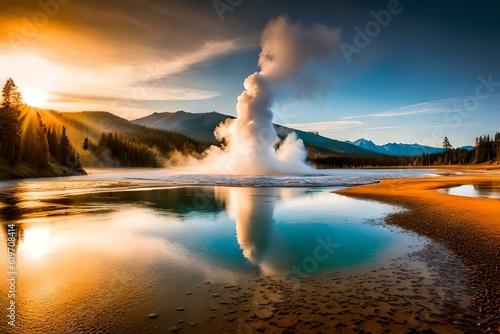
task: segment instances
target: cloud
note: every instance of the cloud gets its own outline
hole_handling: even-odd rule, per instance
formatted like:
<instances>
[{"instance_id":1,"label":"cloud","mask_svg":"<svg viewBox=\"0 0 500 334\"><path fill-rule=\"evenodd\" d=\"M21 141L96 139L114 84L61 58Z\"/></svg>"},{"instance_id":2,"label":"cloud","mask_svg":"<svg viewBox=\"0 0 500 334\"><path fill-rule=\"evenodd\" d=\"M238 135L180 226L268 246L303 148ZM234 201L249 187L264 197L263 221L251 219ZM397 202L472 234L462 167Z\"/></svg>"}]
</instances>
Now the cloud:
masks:
<instances>
[{"instance_id":1,"label":"cloud","mask_svg":"<svg viewBox=\"0 0 500 334\"><path fill-rule=\"evenodd\" d=\"M468 101L470 98L474 99L474 96L461 96L463 97L458 97L435 100L394 109L387 111L376 113L344 117L342 120L356 119L361 118L375 117L379 118L386 117L395 117L408 116L422 114L432 114L443 113L452 110L467 110L468 105ZM500 99L500 95L493 95L482 101L477 100L478 104L472 111L485 110L497 106Z\"/></svg>"},{"instance_id":2,"label":"cloud","mask_svg":"<svg viewBox=\"0 0 500 334\"><path fill-rule=\"evenodd\" d=\"M218 93L209 91L196 90L187 88L166 88L162 89L144 89L137 92L136 97L130 99L138 102L143 101L187 101L208 99L219 95ZM69 103L90 102L106 102L113 101L118 98L114 95L91 95L60 92L49 92L51 95L49 102Z\"/></svg>"},{"instance_id":3,"label":"cloud","mask_svg":"<svg viewBox=\"0 0 500 334\"><path fill-rule=\"evenodd\" d=\"M207 15L206 11L207 7L213 10L211 3L193 2L187 4L182 1L140 1L128 0L120 1L118 7L116 2L95 0L75 1L57 5L48 10L43 8L37 1L25 0L4 0L0 17L0 36L10 52L21 53L36 53L47 59L68 64L88 65L94 67L105 66L110 63L134 64L138 61L142 63L161 59L167 62L175 61L177 57L194 53L209 40L234 40L240 36L236 33L231 33L218 19L216 15ZM22 40L14 49L9 36L17 36ZM44 15L48 19L40 21L40 15Z\"/></svg>"},{"instance_id":4,"label":"cloud","mask_svg":"<svg viewBox=\"0 0 500 334\"><path fill-rule=\"evenodd\" d=\"M341 120L339 121L313 122L309 123L305 123L287 124L286 126L297 129L305 131L316 131L320 132L325 131L345 131L350 128L358 126L364 124L359 121L351 121Z\"/></svg>"},{"instance_id":5,"label":"cloud","mask_svg":"<svg viewBox=\"0 0 500 334\"><path fill-rule=\"evenodd\" d=\"M6 0L0 13L0 63L9 65L0 75L0 81L12 76L20 88L29 87L44 90L51 94L51 109L57 107L66 110L81 110L83 106L91 106L100 102L127 101L132 105L154 101L189 101L210 99L220 94L209 87L191 87L185 84L181 88L165 80L168 76L186 71L191 67L254 45L255 41L247 40L230 31L220 23L216 15L206 15L203 3L186 4L181 1L121 1L119 6L111 2L92 0L80 2L74 1L64 4L54 1L57 7L51 7L50 13L37 2L25 0ZM36 20L40 13L47 16L47 20L43 22Z\"/></svg>"},{"instance_id":6,"label":"cloud","mask_svg":"<svg viewBox=\"0 0 500 334\"><path fill-rule=\"evenodd\" d=\"M455 123L449 124L451 123L443 123L431 125L423 127L425 129L436 129L449 128L456 129L460 127L467 126L478 125L482 124L479 122L462 122L459 124Z\"/></svg>"},{"instance_id":7,"label":"cloud","mask_svg":"<svg viewBox=\"0 0 500 334\"><path fill-rule=\"evenodd\" d=\"M191 52L182 55L168 61L163 60L144 64L140 67L142 72L151 80L160 79L172 74L180 73L186 70L192 65L224 55L244 47L237 44L237 40L222 40L216 41L210 40L204 42L201 47Z\"/></svg>"},{"instance_id":8,"label":"cloud","mask_svg":"<svg viewBox=\"0 0 500 334\"><path fill-rule=\"evenodd\" d=\"M373 117L395 117L411 115L419 114L436 113L442 112L444 107L446 109L448 104L453 102L454 99L446 99L440 100L426 102L418 104L407 106L382 112L377 113L360 115L345 117L341 119L351 119Z\"/></svg>"},{"instance_id":9,"label":"cloud","mask_svg":"<svg viewBox=\"0 0 500 334\"><path fill-rule=\"evenodd\" d=\"M398 129L412 127L410 126L415 126L413 125L398 125L394 126L390 126L374 127L360 129L358 130L365 131L382 130Z\"/></svg>"}]
</instances>

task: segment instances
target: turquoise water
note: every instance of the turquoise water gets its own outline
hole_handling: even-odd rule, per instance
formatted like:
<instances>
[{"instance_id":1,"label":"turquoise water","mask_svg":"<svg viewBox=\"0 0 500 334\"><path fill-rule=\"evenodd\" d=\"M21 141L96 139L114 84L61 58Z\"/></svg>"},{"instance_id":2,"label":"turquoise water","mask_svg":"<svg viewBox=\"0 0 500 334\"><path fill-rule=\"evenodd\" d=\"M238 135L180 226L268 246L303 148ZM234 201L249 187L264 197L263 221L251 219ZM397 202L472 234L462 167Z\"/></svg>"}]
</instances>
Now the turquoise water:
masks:
<instances>
[{"instance_id":1,"label":"turquoise water","mask_svg":"<svg viewBox=\"0 0 500 334\"><path fill-rule=\"evenodd\" d=\"M390 250L392 256L398 248L404 251L407 243L416 242L409 236L402 236L384 226L368 223L369 219L377 220L396 209L392 206L353 199L331 193L335 188L270 188L220 187L176 187L163 189L103 192L90 195L79 195L48 201L54 204L62 203L83 209L89 208L101 208L97 212L83 216L41 218L36 224L25 225L25 235L29 238L32 229L37 229L40 224L58 238L55 226L68 225L68 230L75 233L83 227L76 223L86 221L85 227L99 221L99 235L107 235L117 241L131 234L137 237L136 243L142 243L146 239L160 248L177 247L186 259L200 261L211 266L215 269L259 273L267 275L292 275L341 269L383 260L383 256ZM20 244L20 251L31 246ZM116 232L117 224L122 228ZM123 246L131 247L130 243Z\"/></svg>"},{"instance_id":2,"label":"turquoise water","mask_svg":"<svg viewBox=\"0 0 500 334\"><path fill-rule=\"evenodd\" d=\"M0 191L2 202L0 209L3 231L0 242L6 245L8 224L15 224L17 243L17 293L19 333L100 331L105 332L133 332L151 325L145 315L159 309L166 315L185 300L187 292L205 284L221 282L238 285L260 276L310 278L333 271L351 273L377 268L392 259L417 249L424 243L424 239L382 223L381 217L398 209L388 205L353 199L331 193L340 187L279 187L165 186L136 181L132 184L119 179L108 183L103 180L75 178L66 180L33 180L6 183ZM201 303L190 306L193 316L207 311ZM8 303L6 294L0 294L0 304ZM0 270L7 272L7 262L1 261ZM0 251L0 258L8 258L4 246ZM8 290L5 280L0 283L2 291ZM5 324L1 323L0 331L6 332Z\"/></svg>"}]
</instances>

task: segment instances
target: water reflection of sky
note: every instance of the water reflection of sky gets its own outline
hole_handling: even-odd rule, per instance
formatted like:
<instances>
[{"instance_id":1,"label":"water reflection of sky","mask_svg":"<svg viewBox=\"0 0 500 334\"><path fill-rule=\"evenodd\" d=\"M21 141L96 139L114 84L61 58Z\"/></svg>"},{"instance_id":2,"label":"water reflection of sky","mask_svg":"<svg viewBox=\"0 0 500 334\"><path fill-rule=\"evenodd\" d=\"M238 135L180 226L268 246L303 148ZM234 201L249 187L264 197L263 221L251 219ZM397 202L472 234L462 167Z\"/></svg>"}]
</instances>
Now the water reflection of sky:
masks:
<instances>
[{"instance_id":1,"label":"water reflection of sky","mask_svg":"<svg viewBox=\"0 0 500 334\"><path fill-rule=\"evenodd\" d=\"M312 275L329 270L350 270L362 267L376 266L387 259L396 257L408 251L408 246L421 244L418 239L410 235L396 233L383 226L364 223L367 218L377 218L395 209L387 205L351 199L330 193L330 188L276 188L208 187L178 187L164 189L91 193L62 198L64 205L82 208L89 206L103 209L92 213L79 209L80 214L38 218L20 218L16 222L19 242L18 253L18 302L23 305L20 320L27 331L36 332L40 323L49 323L68 332L77 332L82 328L91 328L105 332L119 325L126 333L128 324L142 323L144 314L161 305L166 313L171 304L164 301L183 301L185 292L206 281L236 283L258 275ZM6 247L0 249L0 257L6 258ZM1 243L6 244L6 222ZM0 265L0 270L7 271L5 260ZM5 292L6 282L0 282L0 288ZM53 315L66 314L60 321ZM3 304L6 297L2 295L0 300Z\"/></svg>"},{"instance_id":2,"label":"water reflection of sky","mask_svg":"<svg viewBox=\"0 0 500 334\"><path fill-rule=\"evenodd\" d=\"M261 272L268 275L280 275L288 272L293 265L301 265L304 259L312 256L317 246L327 242L335 245L335 251L326 260L318 261L317 271L328 269L340 269L377 259L386 250L401 242L388 228L361 223L367 218L377 218L393 211L392 207L377 203L352 199L331 193L327 190L301 188L179 187L164 189L112 192L72 196L69 200L74 206L113 207L111 212L63 217L51 217L28 221L24 225L24 239L19 251L29 259L47 263L63 254L72 254L72 259L90 250L102 257L119 257L127 259L128 255L145 248L147 256L153 258L159 255L176 258L176 263L202 263L209 266L211 271Z\"/></svg>"},{"instance_id":3,"label":"water reflection of sky","mask_svg":"<svg viewBox=\"0 0 500 334\"><path fill-rule=\"evenodd\" d=\"M441 191L447 194L460 196L473 197L481 197L496 198L500 198L500 184L496 182L483 182L483 183L464 185L456 187L446 188L442 189Z\"/></svg>"}]
</instances>

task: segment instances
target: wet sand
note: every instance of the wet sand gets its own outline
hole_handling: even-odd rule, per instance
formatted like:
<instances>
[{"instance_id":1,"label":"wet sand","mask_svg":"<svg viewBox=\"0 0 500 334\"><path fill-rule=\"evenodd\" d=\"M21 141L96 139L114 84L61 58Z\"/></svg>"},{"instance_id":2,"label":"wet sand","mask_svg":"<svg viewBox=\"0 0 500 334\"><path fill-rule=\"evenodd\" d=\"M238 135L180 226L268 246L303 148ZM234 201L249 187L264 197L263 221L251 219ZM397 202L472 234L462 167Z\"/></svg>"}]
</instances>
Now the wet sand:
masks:
<instances>
[{"instance_id":1,"label":"wet sand","mask_svg":"<svg viewBox=\"0 0 500 334\"><path fill-rule=\"evenodd\" d=\"M186 297L177 307L173 306L150 321L148 331L174 333L250 333L482 333L476 322L478 314L472 304L472 292L465 279L467 272L464 266L442 246L431 242L422 249L392 260L376 269L351 273L332 272L298 279L281 279L277 277L254 278L236 285L217 282L206 282L186 292Z\"/></svg>"},{"instance_id":2,"label":"wet sand","mask_svg":"<svg viewBox=\"0 0 500 334\"><path fill-rule=\"evenodd\" d=\"M500 332L500 200L491 198L477 198L447 195L436 190L440 188L487 182L500 182L500 174L496 171L475 170L464 175L455 175L453 171L439 177L430 177L411 179L404 179L384 180L377 184L361 186L338 191L339 194L359 198L375 200L403 206L409 210L389 215L386 219L388 223L400 226L431 238L447 247L466 265L469 272L468 279L471 283L474 294L474 305L480 314L477 322L485 332L496 333Z\"/></svg>"}]
</instances>

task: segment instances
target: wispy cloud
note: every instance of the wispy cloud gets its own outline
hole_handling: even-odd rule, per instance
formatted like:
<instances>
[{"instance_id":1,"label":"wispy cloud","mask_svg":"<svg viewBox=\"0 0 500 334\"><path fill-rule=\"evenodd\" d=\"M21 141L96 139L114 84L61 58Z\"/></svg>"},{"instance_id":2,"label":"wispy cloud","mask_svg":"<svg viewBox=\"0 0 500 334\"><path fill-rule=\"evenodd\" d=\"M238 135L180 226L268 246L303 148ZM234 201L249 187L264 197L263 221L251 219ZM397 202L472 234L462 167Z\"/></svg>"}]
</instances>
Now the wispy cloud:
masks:
<instances>
[{"instance_id":1,"label":"wispy cloud","mask_svg":"<svg viewBox=\"0 0 500 334\"><path fill-rule=\"evenodd\" d=\"M480 125L480 123L478 122L462 122L460 123L443 123L425 126L422 128L427 129L434 129L449 128L456 129L460 127L467 126Z\"/></svg>"},{"instance_id":2,"label":"wispy cloud","mask_svg":"<svg viewBox=\"0 0 500 334\"><path fill-rule=\"evenodd\" d=\"M140 67L142 74L149 80L160 79L169 75L179 73L189 69L190 66L227 54L246 47L246 45L239 44L237 40L223 40L215 41L211 40L209 41L205 41L199 48L192 52L188 52L168 61L163 60L144 64Z\"/></svg>"},{"instance_id":3,"label":"wispy cloud","mask_svg":"<svg viewBox=\"0 0 500 334\"><path fill-rule=\"evenodd\" d=\"M44 8L36 2L25 0L5 0L5 10L0 11L0 64L10 64L0 75L0 82L12 76L20 88L36 88L50 93L51 97L47 107L65 110L78 110L101 103L101 109L108 108L116 101L128 101L130 111L143 101L142 109L152 101L192 101L210 99L220 94L211 87L186 83L181 85L163 79L175 74L183 73L199 63L208 64L216 58L253 46L258 42L221 24L216 15L206 15L206 5L201 3L143 1L123 0L118 7L115 3L97 0L78 2L72 1L58 6L43 25L36 25L36 30L26 34L25 22L31 20L36 13L44 13Z\"/></svg>"},{"instance_id":4,"label":"wispy cloud","mask_svg":"<svg viewBox=\"0 0 500 334\"><path fill-rule=\"evenodd\" d=\"M359 121L349 121L341 120L339 121L313 122L309 123L303 123L287 124L286 126L297 129L305 131L316 131L320 132L325 131L333 131L331 132L340 131L344 131L350 128L358 126L364 124Z\"/></svg>"},{"instance_id":5,"label":"wispy cloud","mask_svg":"<svg viewBox=\"0 0 500 334\"><path fill-rule=\"evenodd\" d=\"M433 114L446 112L450 110L463 110L465 107L465 102L468 97L464 96L460 97L456 97L430 101L412 105L377 113L349 116L342 118L344 120L375 117L375 118L392 117L397 117L421 114ZM493 106L498 106L500 95L494 95L480 102L480 105L473 109L476 111L490 108Z\"/></svg>"},{"instance_id":6,"label":"wispy cloud","mask_svg":"<svg viewBox=\"0 0 500 334\"><path fill-rule=\"evenodd\" d=\"M217 92L197 90L186 88L167 88L169 87L161 89L148 89L143 92L139 99L130 99L138 102L145 101L187 101L208 99L219 95ZM50 96L48 102L68 103L93 102L108 102L116 100L118 96L111 94L92 95L84 94L79 94L63 92L49 92Z\"/></svg>"},{"instance_id":7,"label":"wispy cloud","mask_svg":"<svg viewBox=\"0 0 500 334\"><path fill-rule=\"evenodd\" d=\"M21 89L30 87L34 87L48 92L50 96L47 107L58 108L65 111L80 110L85 106L96 105L101 102L101 109L105 108L114 101L131 101L135 102L162 101L188 101L209 99L219 95L218 92L207 89L197 89L186 87L180 87L162 82L162 79L174 74L182 72L199 63L204 62L237 50L241 47L236 40L222 40L220 41L209 41L200 46L198 50L177 56L169 61L165 60L160 61L140 63L136 66L120 63L114 63L105 68L95 68L83 66L57 63L39 56L27 54L0 54L0 63L10 64L8 74L3 72L4 77L0 75L0 82L7 80L7 75L14 78Z\"/></svg>"},{"instance_id":8,"label":"wispy cloud","mask_svg":"<svg viewBox=\"0 0 500 334\"><path fill-rule=\"evenodd\" d=\"M387 130L396 129L407 128L412 126L414 125L400 125L396 126L391 126L373 127L358 129L361 131L366 131L383 130Z\"/></svg>"}]
</instances>

